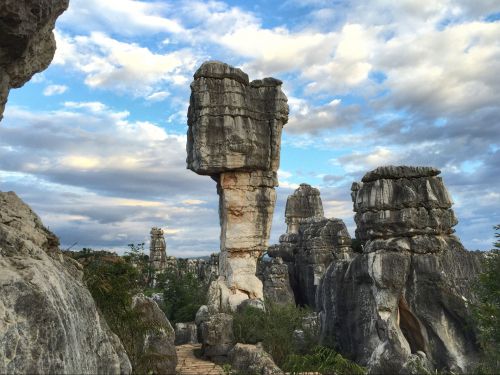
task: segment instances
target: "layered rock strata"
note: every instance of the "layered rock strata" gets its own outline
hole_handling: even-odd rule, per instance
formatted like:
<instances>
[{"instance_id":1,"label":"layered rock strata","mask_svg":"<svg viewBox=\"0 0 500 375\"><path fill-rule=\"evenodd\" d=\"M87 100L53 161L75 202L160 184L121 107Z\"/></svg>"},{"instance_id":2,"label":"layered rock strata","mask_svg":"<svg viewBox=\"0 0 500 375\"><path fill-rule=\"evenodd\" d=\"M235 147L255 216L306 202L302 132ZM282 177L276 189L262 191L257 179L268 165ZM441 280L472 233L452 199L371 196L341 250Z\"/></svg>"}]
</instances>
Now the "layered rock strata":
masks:
<instances>
[{"instance_id":1,"label":"layered rock strata","mask_svg":"<svg viewBox=\"0 0 500 375\"><path fill-rule=\"evenodd\" d=\"M278 262L282 261L288 269L289 282L294 294L294 299L297 304L309 306L315 308L316 291L320 281L330 263L335 259L342 259L349 258L352 252L350 236L345 225L341 219L331 219L325 218L319 190L307 184L301 184L288 198L285 213L285 220L288 225L287 233L280 236L279 244L271 246L266 253ZM278 285L273 270L277 267L269 263L269 271L261 272L264 283L269 289L269 297L278 298L274 284Z\"/></svg>"},{"instance_id":2,"label":"layered rock strata","mask_svg":"<svg viewBox=\"0 0 500 375\"><path fill-rule=\"evenodd\" d=\"M29 373L74 374L78 373L127 374L132 372L130 362L120 341L109 329L105 321L98 311L92 297L82 281L83 273L79 263L63 255L58 247L59 242L56 236L45 228L37 215L12 192L0 193L0 374Z\"/></svg>"},{"instance_id":3,"label":"layered rock strata","mask_svg":"<svg viewBox=\"0 0 500 375\"><path fill-rule=\"evenodd\" d=\"M57 17L67 9L69 0L1 0L0 5L0 116L1 121L10 88L18 88L22 86L36 73L46 69L52 60L55 52L56 46L53 31Z\"/></svg>"},{"instance_id":4,"label":"layered rock strata","mask_svg":"<svg viewBox=\"0 0 500 375\"><path fill-rule=\"evenodd\" d=\"M153 227L150 232L151 236L150 245L150 253L149 257L150 261L150 265L155 272L161 272L165 270L167 266L166 255L166 243L163 230L161 228Z\"/></svg>"},{"instance_id":5,"label":"layered rock strata","mask_svg":"<svg viewBox=\"0 0 500 375\"><path fill-rule=\"evenodd\" d=\"M313 218L324 218L324 212L319 190L310 186L310 185L303 183L296 189L294 193L287 198L285 213L285 221L287 225L287 233L298 233L300 224L304 219Z\"/></svg>"},{"instance_id":6,"label":"layered rock strata","mask_svg":"<svg viewBox=\"0 0 500 375\"><path fill-rule=\"evenodd\" d=\"M473 298L469 285L481 266L479 256L464 249L458 238L453 235L453 227L457 222L451 207L451 199L437 169L431 168L402 166L377 168L364 176L361 183L353 183L352 191L358 239L363 241L363 253L344 260L336 260L328 268L319 289L318 301L321 311L323 342L335 342L341 351L369 369L371 373L404 373L412 363L419 363L432 372L433 368L461 373L469 371L476 358L478 350L474 333L468 323L470 312L466 302Z\"/></svg>"},{"instance_id":7,"label":"layered rock strata","mask_svg":"<svg viewBox=\"0 0 500 375\"><path fill-rule=\"evenodd\" d=\"M203 64L196 72L191 87L190 105L188 110L187 161L188 168L201 175L209 175L216 181L219 198L219 213L221 228L221 252L219 260L220 278L217 282L219 294L228 298L213 309L220 311L227 308L234 310L245 298L263 298L262 283L255 275L257 259L267 247L276 197L274 187L278 185L276 172L279 166L280 148L282 127L286 124L288 117L287 98L281 90L281 81L271 78L249 82L248 76L241 70L220 62L211 61Z\"/></svg>"}]
</instances>

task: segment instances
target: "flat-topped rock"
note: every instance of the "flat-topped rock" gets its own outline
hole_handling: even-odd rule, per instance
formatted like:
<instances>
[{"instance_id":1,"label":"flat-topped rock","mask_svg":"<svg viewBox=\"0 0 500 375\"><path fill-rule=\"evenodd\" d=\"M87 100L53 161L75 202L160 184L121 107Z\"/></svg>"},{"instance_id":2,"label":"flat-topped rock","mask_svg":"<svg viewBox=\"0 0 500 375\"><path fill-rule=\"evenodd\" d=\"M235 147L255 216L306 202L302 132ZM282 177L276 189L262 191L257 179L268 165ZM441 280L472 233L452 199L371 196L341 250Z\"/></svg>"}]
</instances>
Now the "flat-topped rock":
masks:
<instances>
[{"instance_id":1,"label":"flat-topped rock","mask_svg":"<svg viewBox=\"0 0 500 375\"><path fill-rule=\"evenodd\" d=\"M411 166L383 166L376 168L376 169L365 174L362 179L362 182L368 182L380 179L392 179L409 178L430 177L439 175L442 172L438 169L433 167Z\"/></svg>"},{"instance_id":2,"label":"flat-topped rock","mask_svg":"<svg viewBox=\"0 0 500 375\"><path fill-rule=\"evenodd\" d=\"M259 170L276 172L279 166L279 159L282 128L288 120L288 111L287 98L281 90L281 81L271 78L267 78L249 83L247 75L239 69L223 63L210 61L203 64L194 75L194 80L191 84L191 95L188 113L188 122L187 167L197 173L204 175L215 175L229 171L252 171Z\"/></svg>"},{"instance_id":3,"label":"flat-topped rock","mask_svg":"<svg viewBox=\"0 0 500 375\"><path fill-rule=\"evenodd\" d=\"M247 74L240 69L233 67L228 64L218 61L207 61L202 64L195 73L194 76L195 80L201 78L207 78L222 79L226 78L234 80L239 82L245 85L249 85L249 78Z\"/></svg>"}]
</instances>

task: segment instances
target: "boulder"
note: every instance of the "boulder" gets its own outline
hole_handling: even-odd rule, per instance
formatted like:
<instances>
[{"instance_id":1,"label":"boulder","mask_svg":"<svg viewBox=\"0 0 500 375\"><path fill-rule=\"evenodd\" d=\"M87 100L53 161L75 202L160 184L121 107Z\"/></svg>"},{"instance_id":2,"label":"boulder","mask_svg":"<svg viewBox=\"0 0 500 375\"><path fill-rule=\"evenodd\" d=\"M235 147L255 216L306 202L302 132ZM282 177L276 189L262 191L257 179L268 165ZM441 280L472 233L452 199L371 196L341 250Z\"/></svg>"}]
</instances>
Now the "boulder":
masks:
<instances>
[{"instance_id":1,"label":"boulder","mask_svg":"<svg viewBox=\"0 0 500 375\"><path fill-rule=\"evenodd\" d=\"M230 351L228 357L231 369L241 374L270 375L284 375L284 373L274 362L270 355L263 350L262 348L255 345L237 343Z\"/></svg>"},{"instance_id":2,"label":"boulder","mask_svg":"<svg viewBox=\"0 0 500 375\"><path fill-rule=\"evenodd\" d=\"M224 313L216 313L218 314L211 315L208 321L203 322L201 325L202 347L202 353L204 356L217 363L222 363L227 362L227 355L234 345L235 343L233 332L233 319L232 315Z\"/></svg>"},{"instance_id":3,"label":"boulder","mask_svg":"<svg viewBox=\"0 0 500 375\"><path fill-rule=\"evenodd\" d=\"M0 373L45 373L56 374L81 373L126 374L132 373L130 362L118 337L111 332L107 324L98 311L90 293L82 281L83 273L80 265L75 261L64 256L58 248L59 242L56 236L44 227L39 217L12 192L0 193Z\"/></svg>"},{"instance_id":4,"label":"boulder","mask_svg":"<svg viewBox=\"0 0 500 375\"><path fill-rule=\"evenodd\" d=\"M407 373L417 362L429 371L440 370L468 373L476 360L479 350L474 332L470 324L470 309L466 302L475 299L469 287L480 269L480 255L465 250L457 237L453 235L452 226L456 224L449 195L436 168L424 167L381 167L366 174L360 183L353 183L352 192L357 229L356 236L364 243L363 252L346 259L338 259L330 264L319 287L317 303L321 311L322 330L321 335L324 343L335 343L341 352L367 367L371 373L384 374Z\"/></svg>"},{"instance_id":5,"label":"boulder","mask_svg":"<svg viewBox=\"0 0 500 375\"><path fill-rule=\"evenodd\" d=\"M141 294L136 294L132 300L132 310L138 313L141 325L145 328L144 334L141 338L142 342L138 342L136 346L138 349L136 354L138 358L136 362L139 363L139 368L135 368L133 372L140 373L175 374L175 370L177 365L177 355L175 347L175 332L166 316L154 300Z\"/></svg>"},{"instance_id":6,"label":"boulder","mask_svg":"<svg viewBox=\"0 0 500 375\"><path fill-rule=\"evenodd\" d=\"M219 279L212 282L218 286L210 289L225 299L214 304L234 311L244 299L263 299L263 284L256 276L257 259L267 249L276 197L277 173L279 162L282 129L288 119L287 98L281 90L282 82L273 78L266 78L250 82L247 75L239 69L217 61L209 61L202 64L194 75L188 112L187 154L187 167L198 174L211 176L217 183L217 192L219 196L219 216L221 227L221 251L219 259Z\"/></svg>"},{"instance_id":7,"label":"boulder","mask_svg":"<svg viewBox=\"0 0 500 375\"><path fill-rule=\"evenodd\" d=\"M10 88L18 88L24 85L35 73L45 70L53 59L56 47L53 31L56 20L68 7L69 0L1 0L0 5L0 90L0 119L1 121Z\"/></svg>"},{"instance_id":8,"label":"boulder","mask_svg":"<svg viewBox=\"0 0 500 375\"><path fill-rule=\"evenodd\" d=\"M290 284L289 271L287 264L285 264L281 258L277 257L278 258L272 258L268 261L261 261L259 264L259 272L258 274L263 283L264 293L264 300L279 304L291 304L295 303L293 291Z\"/></svg>"},{"instance_id":9,"label":"boulder","mask_svg":"<svg viewBox=\"0 0 500 375\"><path fill-rule=\"evenodd\" d=\"M186 323L175 323L175 345L193 344L197 344L198 340L197 325L193 322Z\"/></svg>"}]
</instances>

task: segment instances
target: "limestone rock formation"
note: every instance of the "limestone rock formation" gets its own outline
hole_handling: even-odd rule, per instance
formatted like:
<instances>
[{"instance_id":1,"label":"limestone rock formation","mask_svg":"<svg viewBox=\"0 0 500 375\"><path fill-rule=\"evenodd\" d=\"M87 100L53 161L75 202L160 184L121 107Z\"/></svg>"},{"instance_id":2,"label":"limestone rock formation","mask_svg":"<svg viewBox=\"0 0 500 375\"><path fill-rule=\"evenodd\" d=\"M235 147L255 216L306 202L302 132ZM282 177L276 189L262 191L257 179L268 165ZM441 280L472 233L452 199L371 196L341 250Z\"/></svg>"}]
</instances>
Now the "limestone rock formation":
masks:
<instances>
[{"instance_id":1,"label":"limestone rock formation","mask_svg":"<svg viewBox=\"0 0 500 375\"><path fill-rule=\"evenodd\" d=\"M451 200L438 171L432 167L380 167L366 174L361 183L354 183L352 190L358 239L364 241L363 252L347 259L338 259L329 266L321 284L317 301L321 310L323 341L334 341L341 351L369 369L371 373L404 373L411 363L420 362L430 370L434 367L460 373L467 372L476 359L478 349L472 329L468 322L470 312L466 301L473 299L470 289L471 281L480 269L479 256L464 249L452 228L457 221L451 208Z\"/></svg>"},{"instance_id":2,"label":"limestone rock formation","mask_svg":"<svg viewBox=\"0 0 500 375\"><path fill-rule=\"evenodd\" d=\"M12 192L0 193L0 373L48 373L55 374L82 373L127 374L131 372L130 362L120 341L109 329L105 321L99 313L89 292L83 283L81 267L76 261L62 255L58 247L59 243L57 237L45 228L37 215Z\"/></svg>"},{"instance_id":3,"label":"limestone rock formation","mask_svg":"<svg viewBox=\"0 0 500 375\"><path fill-rule=\"evenodd\" d=\"M315 217L320 218L324 218L324 212L319 190L310 186L310 185L304 183L299 186L293 194L288 197L286 204L285 215L285 219L287 226L287 233L298 233L300 223L305 219Z\"/></svg>"},{"instance_id":4,"label":"limestone rock formation","mask_svg":"<svg viewBox=\"0 0 500 375\"><path fill-rule=\"evenodd\" d=\"M242 374L271 375L284 375L284 373L274 362L271 356L260 347L255 345L237 343L231 350L228 355L229 362L232 370Z\"/></svg>"},{"instance_id":5,"label":"limestone rock formation","mask_svg":"<svg viewBox=\"0 0 500 375\"><path fill-rule=\"evenodd\" d=\"M204 283L209 283L213 280L217 279L219 275L219 253L212 253L208 259L179 258L171 256L166 257L166 269L177 274L188 272L196 276L201 281Z\"/></svg>"},{"instance_id":6,"label":"limestone rock formation","mask_svg":"<svg viewBox=\"0 0 500 375\"><path fill-rule=\"evenodd\" d=\"M291 304L295 303L295 300L292 288L291 288L289 272L287 264L283 262L282 258L273 258L269 261L263 261L259 262L258 271L259 278L263 281L264 299L266 301L271 301L278 304Z\"/></svg>"},{"instance_id":7,"label":"limestone rock formation","mask_svg":"<svg viewBox=\"0 0 500 375\"><path fill-rule=\"evenodd\" d=\"M132 300L132 309L139 314L140 320L143 326L147 328L145 335L142 338L142 342L137 343L139 368L134 368L134 373L176 374L175 370L177 365L177 355L174 342L175 338L175 332L168 319L163 312L152 298L146 297L142 294L136 294Z\"/></svg>"},{"instance_id":8,"label":"limestone rock formation","mask_svg":"<svg viewBox=\"0 0 500 375\"><path fill-rule=\"evenodd\" d=\"M52 31L54 28L57 17L67 9L69 0L1 0L0 5L0 116L1 121L10 88L18 88L22 86L36 73L46 69L52 60L56 49L55 39Z\"/></svg>"},{"instance_id":9,"label":"limestone rock formation","mask_svg":"<svg viewBox=\"0 0 500 375\"><path fill-rule=\"evenodd\" d=\"M316 292L319 283L327 268L334 259L350 258L352 252L350 236L345 225L341 219L329 219L324 217L322 203L319 190L307 184L302 184L287 200L285 216L288 226L287 233L280 236L280 244L271 246L268 250L268 255L277 260L281 258L288 270L290 286L294 293L295 302L301 305L305 305L315 308ZM272 272L266 276L262 276L265 285L273 284Z\"/></svg>"},{"instance_id":10,"label":"limestone rock formation","mask_svg":"<svg viewBox=\"0 0 500 375\"><path fill-rule=\"evenodd\" d=\"M175 323L175 345L193 344L197 344L198 340L197 325L193 322L186 323Z\"/></svg>"},{"instance_id":11,"label":"limestone rock formation","mask_svg":"<svg viewBox=\"0 0 500 375\"><path fill-rule=\"evenodd\" d=\"M201 323L202 349L203 355L208 358L217 363L222 363L227 361L227 356L229 352L235 344L233 332L233 319L232 315L224 313L218 313L210 316L208 320Z\"/></svg>"},{"instance_id":12,"label":"limestone rock formation","mask_svg":"<svg viewBox=\"0 0 500 375\"><path fill-rule=\"evenodd\" d=\"M152 269L156 272L161 272L165 270L167 265L166 258L166 244L163 231L161 228L153 227L150 232L151 236L150 245L150 253L149 258Z\"/></svg>"},{"instance_id":13,"label":"limestone rock formation","mask_svg":"<svg viewBox=\"0 0 500 375\"><path fill-rule=\"evenodd\" d=\"M218 282L219 294L228 299L221 304L234 310L240 302L247 298L263 298L262 283L255 275L257 259L267 247L276 197L274 188L277 184L276 172L279 166L280 147L282 127L286 124L288 117L287 99L281 90L281 81L271 78L249 82L247 75L239 69L220 62L210 61L203 64L196 72L191 87L190 105L188 110L187 167L200 175L209 175L216 181L219 198L219 213L221 228L221 252L219 260L220 278Z\"/></svg>"}]
</instances>

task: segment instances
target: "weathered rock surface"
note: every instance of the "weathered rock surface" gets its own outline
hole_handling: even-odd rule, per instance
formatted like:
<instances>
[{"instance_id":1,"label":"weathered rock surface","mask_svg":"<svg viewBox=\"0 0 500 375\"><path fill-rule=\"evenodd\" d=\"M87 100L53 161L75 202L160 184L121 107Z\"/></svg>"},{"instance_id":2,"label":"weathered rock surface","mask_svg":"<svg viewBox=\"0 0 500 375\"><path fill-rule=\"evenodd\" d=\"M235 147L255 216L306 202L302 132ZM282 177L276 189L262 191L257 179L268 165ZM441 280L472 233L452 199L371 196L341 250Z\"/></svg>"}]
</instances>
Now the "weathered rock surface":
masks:
<instances>
[{"instance_id":1,"label":"weathered rock surface","mask_svg":"<svg viewBox=\"0 0 500 375\"><path fill-rule=\"evenodd\" d=\"M310 186L310 185L304 183L299 186L293 194L288 197L285 212L285 221L287 225L287 233L298 233L300 224L304 219L316 217L319 218L324 218L324 212L319 190Z\"/></svg>"},{"instance_id":2,"label":"weathered rock surface","mask_svg":"<svg viewBox=\"0 0 500 375\"><path fill-rule=\"evenodd\" d=\"M81 267L76 261L63 256L58 247L59 242L56 236L45 228L37 215L12 192L0 193L0 373L44 373L59 374L78 373L127 374L131 372L130 362L120 341L109 329L106 323L99 313L89 292L83 283Z\"/></svg>"},{"instance_id":3,"label":"weathered rock surface","mask_svg":"<svg viewBox=\"0 0 500 375\"><path fill-rule=\"evenodd\" d=\"M56 46L53 31L56 19L68 6L69 0L1 0L0 5L0 115L1 121L10 88L18 88L22 86L36 73L46 69L52 60L55 52Z\"/></svg>"},{"instance_id":4,"label":"weathered rock surface","mask_svg":"<svg viewBox=\"0 0 500 375\"><path fill-rule=\"evenodd\" d=\"M217 304L233 310L246 298L263 298L262 282L256 277L257 258L267 249L276 196L274 188L277 184L276 174L279 164L281 132L288 119L287 99L281 90L281 81L271 78L249 82L248 76L239 69L220 62L211 61L203 64L196 72L191 87L191 98L188 112L187 167L200 175L209 175L216 181L219 198L219 215L221 227L221 251L219 259L220 276L216 288L210 289L227 299Z\"/></svg>"},{"instance_id":5,"label":"weathered rock surface","mask_svg":"<svg viewBox=\"0 0 500 375\"><path fill-rule=\"evenodd\" d=\"M139 373L174 374L177 364L177 356L174 342L175 338L175 332L166 316L154 300L141 294L136 294L132 300L132 309L138 313L142 324L146 329L141 343L137 343L139 368L134 368L134 372Z\"/></svg>"},{"instance_id":6,"label":"weathered rock surface","mask_svg":"<svg viewBox=\"0 0 500 375\"><path fill-rule=\"evenodd\" d=\"M280 236L280 245L273 245L268 250L268 255L275 259L283 259L284 264L288 271L289 284L294 294L294 299L296 303L316 308L316 291L320 281L330 263L335 259L349 258L352 253L350 236L344 223L339 219L328 219L323 216L323 209L319 190L306 184L302 184L288 197L285 215L288 226L287 233ZM267 274L261 272L261 277L265 285L274 285L276 278L271 271ZM286 283L285 279L281 277L280 285ZM279 298L278 296L269 294L269 298Z\"/></svg>"},{"instance_id":7,"label":"weathered rock surface","mask_svg":"<svg viewBox=\"0 0 500 375\"><path fill-rule=\"evenodd\" d=\"M231 369L243 374L268 375L283 375L284 373L274 362L270 355L258 346L238 343L231 350L228 355L229 362L231 366Z\"/></svg>"},{"instance_id":8,"label":"weathered rock surface","mask_svg":"<svg viewBox=\"0 0 500 375\"><path fill-rule=\"evenodd\" d=\"M197 344L198 342L197 325L193 322L186 323L175 323L175 345L193 344Z\"/></svg>"},{"instance_id":9,"label":"weathered rock surface","mask_svg":"<svg viewBox=\"0 0 500 375\"><path fill-rule=\"evenodd\" d=\"M280 304L291 304L295 303L293 291L291 287L288 266L284 263L282 259L278 257L279 258L273 258L269 261L263 261L259 262L258 271L259 278L263 281L264 300Z\"/></svg>"},{"instance_id":10,"label":"weathered rock surface","mask_svg":"<svg viewBox=\"0 0 500 375\"><path fill-rule=\"evenodd\" d=\"M248 171L278 171L282 127L287 122L288 116L287 98L280 89L282 82L272 78L249 82L248 75L239 69L220 62L210 61L205 63L196 71L191 87L191 95L188 113L188 128L187 160L188 168L199 174L216 175L225 172Z\"/></svg>"},{"instance_id":11,"label":"weathered rock surface","mask_svg":"<svg viewBox=\"0 0 500 375\"><path fill-rule=\"evenodd\" d=\"M233 319L232 315L224 313L218 313L210 316L209 320L201 323L202 349L203 355L208 358L217 363L227 362L227 356L229 352L235 344L233 332Z\"/></svg>"},{"instance_id":12,"label":"weathered rock surface","mask_svg":"<svg viewBox=\"0 0 500 375\"><path fill-rule=\"evenodd\" d=\"M356 213L357 237L364 242L363 254L353 254L352 259L338 259L329 266L320 286L317 302L321 310L323 342L334 341L341 351L369 369L371 373L404 373L417 359L432 371L433 367L461 373L467 372L476 359L478 349L473 331L468 323L470 312L465 301L473 299L470 289L471 281L480 269L479 254L466 251L456 237L452 235L452 226L456 224L449 195L435 168L403 167L379 167L363 177L363 183L354 183L352 196Z\"/></svg>"},{"instance_id":13,"label":"weathered rock surface","mask_svg":"<svg viewBox=\"0 0 500 375\"><path fill-rule=\"evenodd\" d=\"M149 257L151 266L154 272L161 272L165 270L167 266L166 253L166 243L163 230L161 228L153 227L150 232L151 236L150 245L150 253Z\"/></svg>"}]
</instances>

